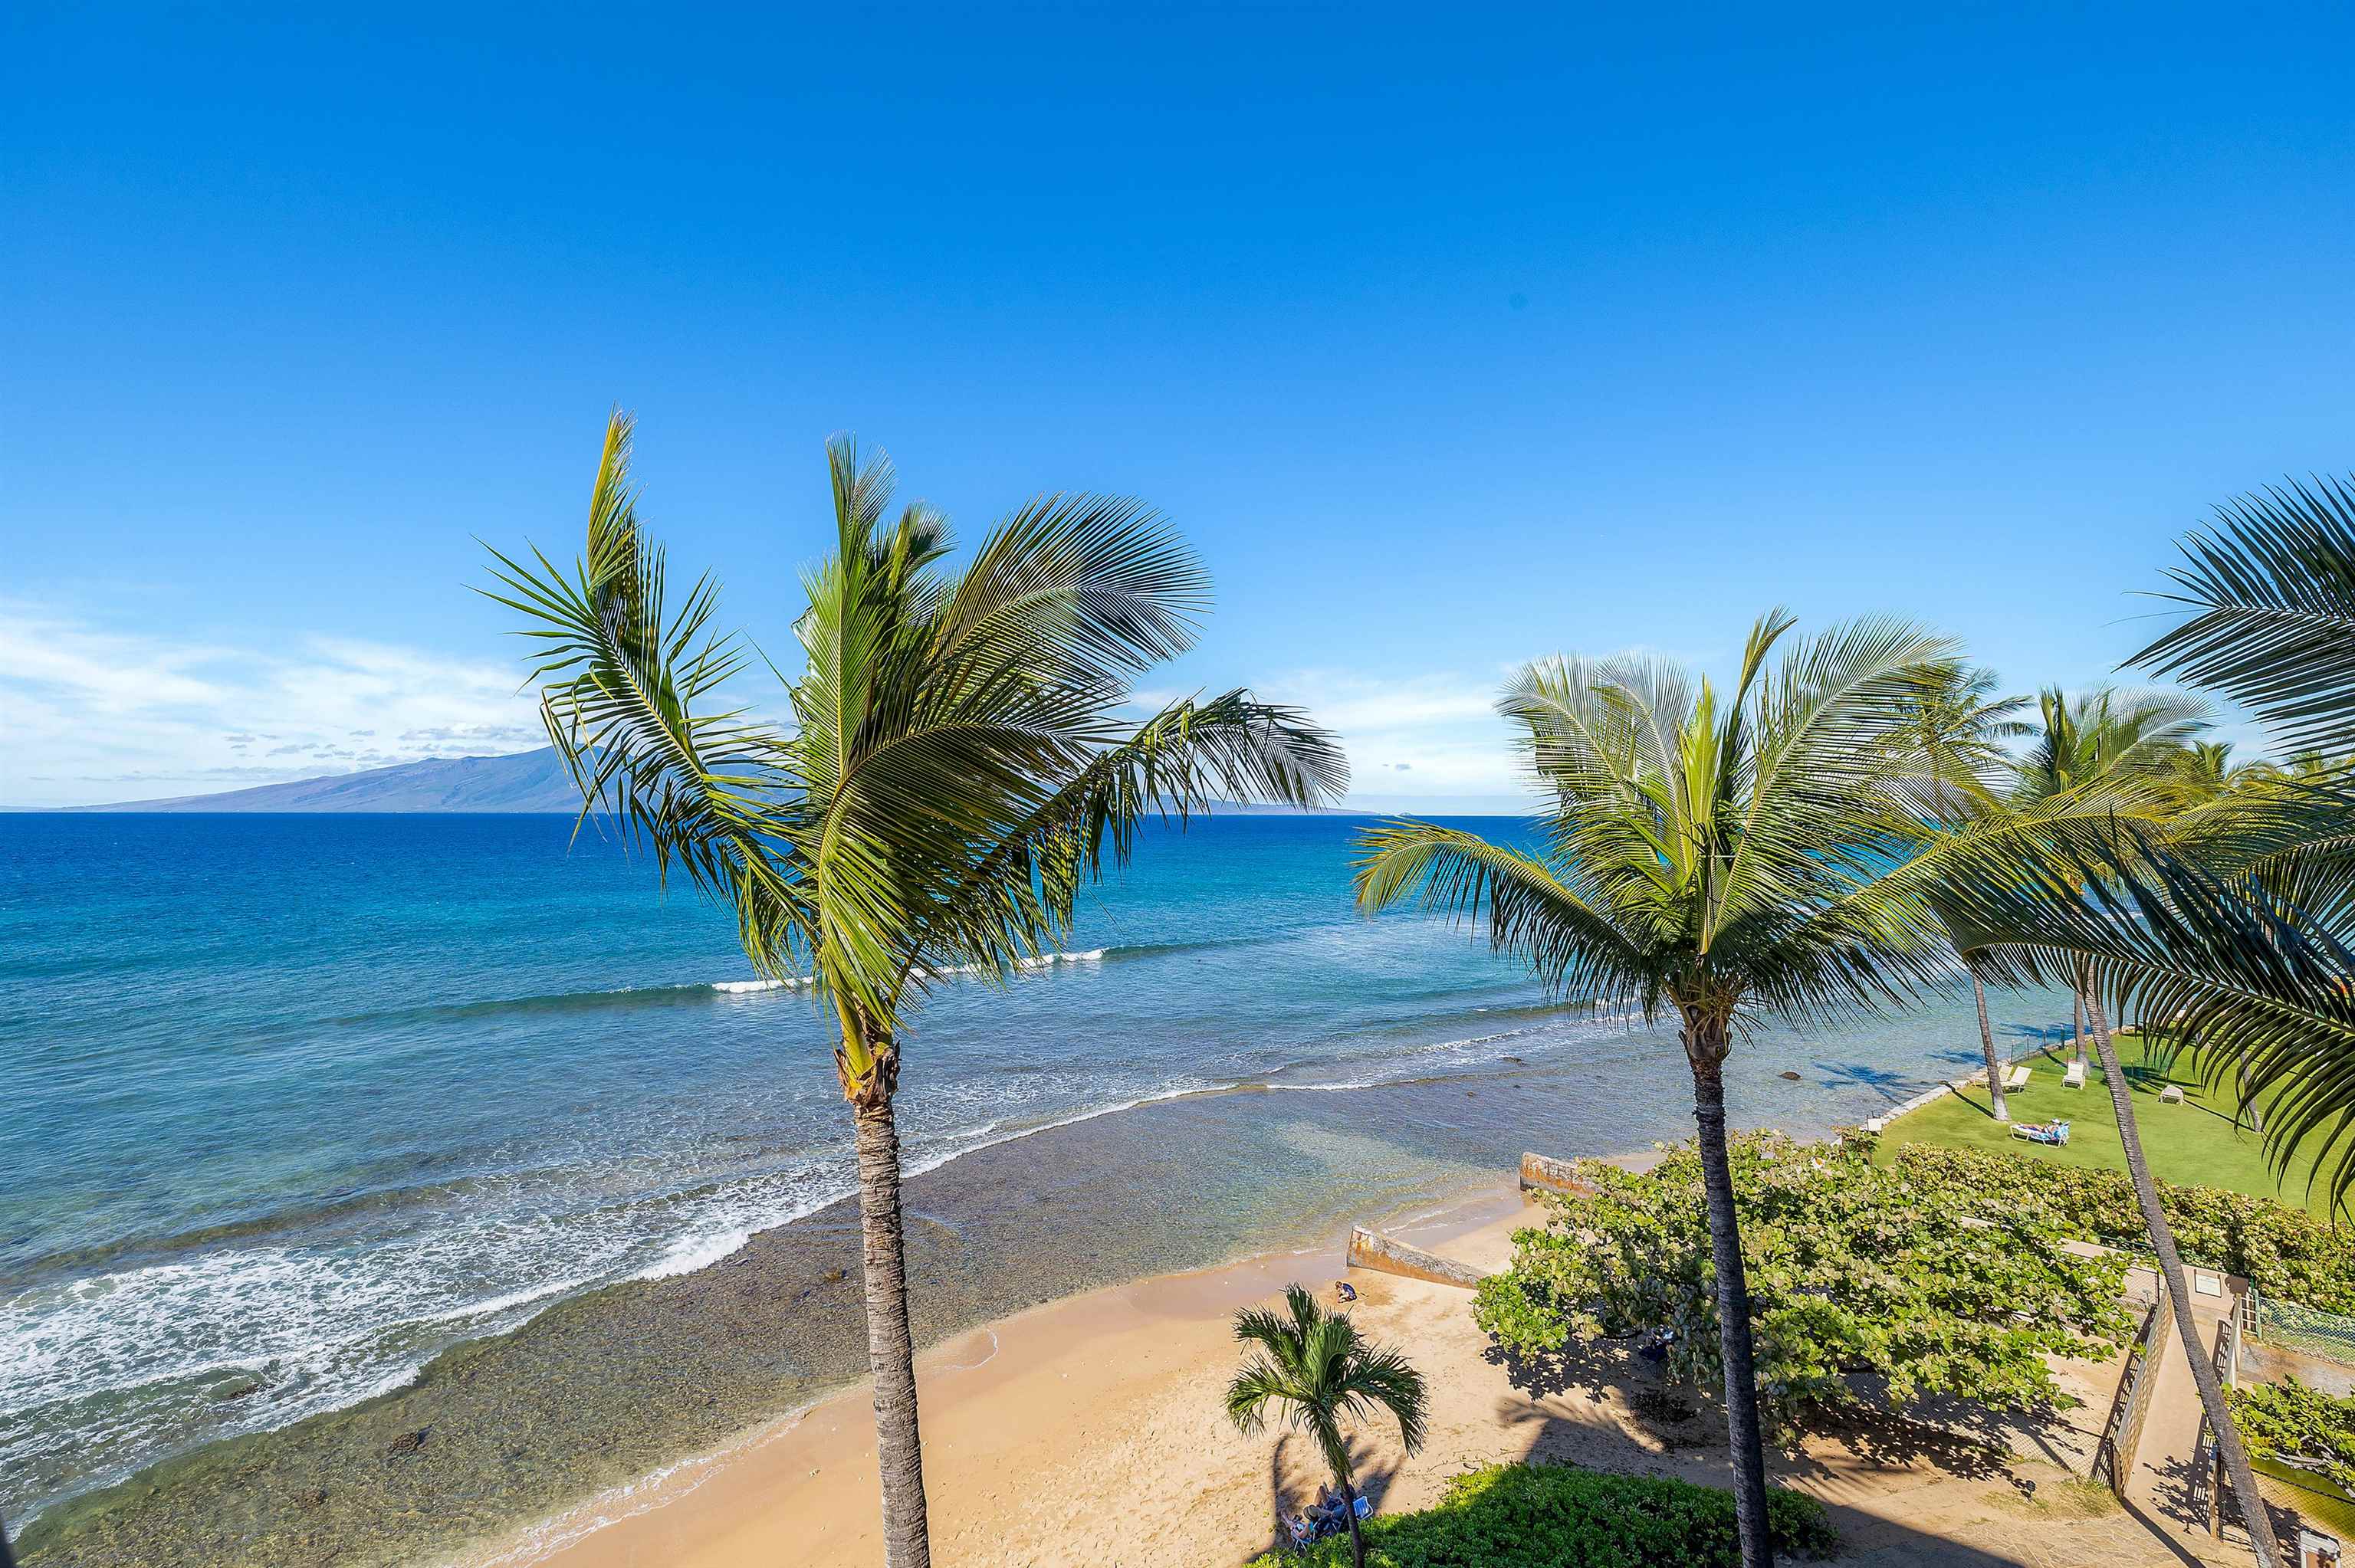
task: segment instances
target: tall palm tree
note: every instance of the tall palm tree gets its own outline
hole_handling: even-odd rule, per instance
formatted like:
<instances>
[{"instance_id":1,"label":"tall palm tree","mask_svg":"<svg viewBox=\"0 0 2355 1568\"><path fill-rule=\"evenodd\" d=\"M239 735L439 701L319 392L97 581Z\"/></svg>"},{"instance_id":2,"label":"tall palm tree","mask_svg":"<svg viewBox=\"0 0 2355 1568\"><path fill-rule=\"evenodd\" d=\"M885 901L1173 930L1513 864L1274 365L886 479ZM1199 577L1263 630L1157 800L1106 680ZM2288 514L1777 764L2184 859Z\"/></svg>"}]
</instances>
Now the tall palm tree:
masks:
<instances>
[{"instance_id":1,"label":"tall palm tree","mask_svg":"<svg viewBox=\"0 0 2355 1568\"><path fill-rule=\"evenodd\" d=\"M2008 782L2015 764L2004 743L2033 733L2030 726L2015 716L2031 700L2024 695L1998 697L1999 681L1991 670L1952 661L1916 671L1902 744L1921 760L1922 809L1930 821L1948 831L2002 810L1999 786ZM1985 983L1975 969L1969 970L1992 1115L1999 1124L2009 1121L2002 1065L1991 1034Z\"/></svg>"},{"instance_id":2,"label":"tall palm tree","mask_svg":"<svg viewBox=\"0 0 2355 1568\"><path fill-rule=\"evenodd\" d=\"M2043 805L2064 796L2182 779L2180 758L2209 723L2209 706L2198 697L2161 692L2125 691L2103 685L2072 699L2059 687L2046 688L2038 696L2039 721L2027 751L2019 760L2009 803L2018 807ZM2073 1003L2073 1052L2075 1062L2085 1061L2088 976L2083 965L2071 978Z\"/></svg>"},{"instance_id":3,"label":"tall palm tree","mask_svg":"<svg viewBox=\"0 0 2355 1568\"><path fill-rule=\"evenodd\" d=\"M1954 658L1948 641L1898 620L1863 620L1793 643L1768 667L1794 620L1778 609L1754 625L1730 697L1664 660L1550 660L1530 665L1507 688L1498 708L1514 725L1534 782L1550 798L1543 849L1529 853L1459 830L1402 820L1365 836L1357 876L1360 906L1379 911L1421 886L1425 907L1469 918L1486 913L1492 945L1524 959L1552 991L1675 1013L1689 1067L1711 1236L1726 1404L1743 1562L1754 1568L1771 1562L1750 1314L1726 1146L1725 1059L1748 1023L1763 1019L1808 1020L1862 1011L1952 980L1953 954L1934 913L1918 902L1866 896L1878 878L1934 838L1910 791L1920 760L1904 754L1918 669Z\"/></svg>"},{"instance_id":4,"label":"tall palm tree","mask_svg":"<svg viewBox=\"0 0 2355 1568\"><path fill-rule=\"evenodd\" d=\"M496 599L525 616L546 726L591 810L609 810L627 839L734 909L743 949L762 975L793 979L802 968L833 1017L835 1068L854 1124L887 1559L893 1568L925 1568L930 1557L904 1269L894 1096L917 1003L952 969L1001 982L1063 939L1078 888L1127 854L1146 812L1185 817L1220 797L1316 804L1344 786L1346 767L1331 738L1292 710L1256 702L1245 692L1172 702L1140 725L1120 718L1133 675L1189 646L1208 588L1197 561L1159 518L1135 501L1082 494L1041 495L996 524L961 572L942 569L951 542L943 517L917 503L890 520L893 470L841 437L827 444L836 548L806 575L794 623L805 667L784 683L791 723L761 720L724 691L753 657L744 643L713 630L717 586L707 577L671 607L662 553L642 535L628 474L632 422L617 413L608 424L581 560L563 569L534 549L529 563L495 551Z\"/></svg>"},{"instance_id":5,"label":"tall palm tree","mask_svg":"<svg viewBox=\"0 0 2355 1568\"><path fill-rule=\"evenodd\" d=\"M2188 1282L2141 1144L2130 1086L2117 1057L2102 998L2105 988L2125 1006L2139 997L2144 1017L2183 1018L2193 1033L2221 1020L2227 1035L2241 1031L2240 1049L2285 1036L2302 996L2318 997L2332 966L2355 961L2338 943L2298 930L2295 913L2242 878L2219 878L2149 819L2115 815L2105 824L2092 817L2045 820L2025 833L2000 822L1983 827L1954 850L1892 873L1892 885L1923 874L1944 884L1934 895L1970 961L2041 979L2062 968L2079 984L2133 1186L2194 1383L2248 1520L2254 1553L2263 1568L2275 1568L2280 1555L2240 1438L2194 1320ZM2355 1019L2340 1020L2341 1044L2355 1037ZM2269 831L2243 832L2243 848Z\"/></svg>"},{"instance_id":6,"label":"tall palm tree","mask_svg":"<svg viewBox=\"0 0 2355 1568\"><path fill-rule=\"evenodd\" d=\"M1426 1393L1423 1377L1402 1356L1361 1339L1347 1313L1326 1313L1306 1288L1295 1283L1284 1294L1289 1315L1258 1308L1237 1314L1233 1330L1238 1341L1255 1349L1226 1390L1225 1409L1237 1428L1248 1436L1263 1429L1271 1407L1281 1407L1289 1425L1315 1439L1344 1498L1355 1563L1363 1568L1365 1554L1345 1421L1370 1417L1385 1410L1396 1419L1406 1453L1419 1452L1426 1432Z\"/></svg>"},{"instance_id":7,"label":"tall palm tree","mask_svg":"<svg viewBox=\"0 0 2355 1568\"><path fill-rule=\"evenodd\" d=\"M2211 1084L2232 1084L2243 1114L2265 1102L2264 1149L2278 1172L2305 1157L2337 1209L2355 1192L2355 772L2331 761L2303 758L2287 768L2254 768L2165 825L2119 820L2088 837L2083 822L2052 825L2050 842L1986 843L1932 868L1948 883L1937 898L1988 940L1974 961L2029 969L2064 964L2083 987L2134 1190L2171 1298L2194 1382L2246 1518L2257 1562L2270 1568L2281 1556L2236 1428L2190 1322L2182 1266L2141 1146L2133 1104L2112 1045L2104 1001L2168 1022L2168 1043L2195 1044ZM2295 482L2219 507L2218 525L2186 537L2171 598L2192 612L2128 662L2217 689L2267 721L2280 741L2343 754L2355 740L2355 491L2343 482L2318 481L2311 489Z\"/></svg>"}]
</instances>

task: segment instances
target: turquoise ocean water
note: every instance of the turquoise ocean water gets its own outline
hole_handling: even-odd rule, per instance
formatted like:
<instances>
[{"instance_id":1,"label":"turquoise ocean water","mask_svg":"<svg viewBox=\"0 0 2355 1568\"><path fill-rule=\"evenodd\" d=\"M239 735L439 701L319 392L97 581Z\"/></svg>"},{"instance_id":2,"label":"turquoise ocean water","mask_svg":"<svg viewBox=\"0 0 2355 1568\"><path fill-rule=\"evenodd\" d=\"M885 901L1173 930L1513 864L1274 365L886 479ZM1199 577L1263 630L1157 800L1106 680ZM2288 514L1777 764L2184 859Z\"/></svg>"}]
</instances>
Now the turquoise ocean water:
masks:
<instances>
[{"instance_id":1,"label":"turquoise ocean water","mask_svg":"<svg viewBox=\"0 0 2355 1568\"><path fill-rule=\"evenodd\" d=\"M552 1302L614 1281L696 1270L850 1191L849 1141L820 1019L804 994L754 985L726 915L679 889L660 899L651 868L556 817L0 816L0 1508L13 1520L207 1440L287 1424L399 1385L440 1349L513 1328ZM1353 1126L1341 1187L1394 1170L1505 1172L1523 1146L1572 1154L1634 1149L1689 1131L1689 1082L1671 1034L1549 999L1464 933L1412 915L1363 920L1348 901L1349 818L1231 817L1147 835L1128 874L1089 897L1068 953L1003 991L960 978L943 982L909 1037L900 1118L909 1165L928 1170L1042 1130L1189 1096L1254 1096L1235 1113L1314 1132L1379 1089L1402 1152ZM1738 1122L1809 1131L1856 1119L1977 1059L1967 995L1833 1032L1763 1031L1743 1046L1731 1089ZM2066 1020L2049 997L1998 997L1999 1044L2016 1051ZM1481 1085L1527 1088L1502 1116Z\"/></svg>"}]
</instances>

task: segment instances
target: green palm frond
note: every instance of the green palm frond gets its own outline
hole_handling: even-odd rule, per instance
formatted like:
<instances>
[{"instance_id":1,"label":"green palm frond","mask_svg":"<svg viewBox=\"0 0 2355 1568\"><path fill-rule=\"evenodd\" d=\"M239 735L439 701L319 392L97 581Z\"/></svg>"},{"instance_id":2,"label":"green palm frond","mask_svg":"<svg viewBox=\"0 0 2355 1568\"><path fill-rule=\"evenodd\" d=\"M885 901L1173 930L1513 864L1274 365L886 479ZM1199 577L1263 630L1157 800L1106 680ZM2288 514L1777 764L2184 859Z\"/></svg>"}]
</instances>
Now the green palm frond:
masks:
<instances>
[{"instance_id":1,"label":"green palm frond","mask_svg":"<svg viewBox=\"0 0 2355 1568\"><path fill-rule=\"evenodd\" d=\"M1891 840L1914 833L1887 757L1913 714L1919 667L1945 661L1955 650L1952 641L1894 618L1867 618L1835 629L1790 649L1775 674L1761 683L1756 701L1754 775L1742 806L1742 826L1708 906L1704 941L1714 940L1720 928L1746 916L1766 919L1820 900L1828 878L1853 883L1870 880L1890 852Z\"/></svg>"},{"instance_id":2,"label":"green palm frond","mask_svg":"<svg viewBox=\"0 0 2355 1568\"><path fill-rule=\"evenodd\" d=\"M1226 1391L1225 1406L1231 1421L1247 1436L1263 1429L1272 1410L1280 1410L1286 1425L1316 1439L1336 1478L1347 1481L1351 1473L1344 1420L1369 1420L1386 1413L1396 1420L1407 1453L1419 1452L1428 1430L1427 1388L1423 1379L1399 1353L1363 1340L1348 1314L1326 1312L1304 1286L1288 1287L1283 1313L1265 1308L1244 1308L1234 1318L1234 1337L1252 1352Z\"/></svg>"},{"instance_id":3,"label":"green palm frond","mask_svg":"<svg viewBox=\"0 0 2355 1568\"><path fill-rule=\"evenodd\" d=\"M723 687L746 668L746 653L733 638L716 631L717 587L708 578L696 584L675 611L669 609L664 556L643 537L628 478L632 429L627 416L616 412L609 423L591 499L586 548L578 567L568 573L535 549L528 563L493 549L495 588L485 595L527 618L523 634L537 645L528 678L541 685L541 714L547 733L583 798L582 819L602 809L618 821L629 840L650 850L663 873L680 866L698 887L735 906L746 950L764 972L776 973L810 943L810 911L800 889L771 863L770 843L788 824L780 788L790 783L789 756L780 733L724 701Z\"/></svg>"},{"instance_id":4,"label":"green palm frond","mask_svg":"<svg viewBox=\"0 0 2355 1568\"><path fill-rule=\"evenodd\" d=\"M900 504L889 457L838 436L826 449L836 549L804 576L805 608L793 623L805 664L785 684L792 724L772 726L727 699L752 654L716 628L717 588L707 578L667 609L663 557L641 529L629 473L630 421L617 414L607 431L582 557L574 568L494 553L496 599L527 616L549 728L588 801L605 800L634 837L737 908L747 948L767 973L803 955L856 1035L895 1036L908 1002L944 960L1003 977L1068 929L1076 888L1127 856L1148 812L1184 820L1222 800L1319 806L1346 788L1347 768L1335 740L1298 713L1239 692L1172 703L1140 725L1125 715L1131 676L1190 645L1209 593L1200 566L1163 520L1133 500L1055 494L1023 506L992 530L963 573L946 569L953 541L944 517L923 503ZM850 1070L865 1071L865 1046L850 1041Z\"/></svg>"},{"instance_id":5,"label":"green palm frond","mask_svg":"<svg viewBox=\"0 0 2355 1568\"><path fill-rule=\"evenodd\" d=\"M1918 727L1923 668L1953 662L1950 642L1902 621L1869 619L1796 640L1789 615L1775 610L1753 625L1735 683L1723 702L1710 684L1657 660L1543 661L1509 684L1499 709L1517 725L1532 779L1550 796L1540 852L1503 848L1465 832L1414 822L1390 823L1362 837L1356 875L1360 906L1373 912L1418 893L1425 909L1460 918L1485 917L1491 944L1523 959L1550 988L1593 1000L1734 1007L1810 1020L1852 1013L1951 980L1955 962L1926 901L1863 903L1853 896L1932 836L1910 788L1929 770L1910 734Z\"/></svg>"},{"instance_id":6,"label":"green palm frond","mask_svg":"<svg viewBox=\"0 0 2355 1568\"><path fill-rule=\"evenodd\" d=\"M1359 905L1369 913L1391 906L1420 885L1425 909L1472 921L1486 910L1490 938L1497 949L1523 958L1549 988L1582 996L1627 999L1648 995L1652 978L1643 948L1607 915L1591 906L1547 864L1521 852L1497 846L1468 832L1404 819L1362 835L1356 874Z\"/></svg>"},{"instance_id":7,"label":"green palm frond","mask_svg":"<svg viewBox=\"0 0 2355 1568\"><path fill-rule=\"evenodd\" d=\"M2072 698L2056 687L2038 694L2038 721L2031 730L2032 741L2019 765L2013 800L2025 803L2074 790L2114 785L2134 776L2168 776L2180 752L2195 742L2211 720L2208 703L2185 694L2100 687Z\"/></svg>"},{"instance_id":8,"label":"green palm frond","mask_svg":"<svg viewBox=\"0 0 2355 1568\"><path fill-rule=\"evenodd\" d=\"M1928 900L1984 977L2011 985L2076 984L2081 969L2117 1012L2162 1027L2161 1044L2198 1045L2202 1071L2240 1096L2243 1110L2264 1101L2266 1152L2279 1169L2315 1154L2315 1180L2341 1202L2355 1187L2355 1146L2345 1114L2355 1099L2355 788L2282 779L2255 786L2194 813L2171 814L2163 793L2112 795L2091 789L1986 819L1952 834L1861 896L1870 900Z\"/></svg>"},{"instance_id":9,"label":"green palm frond","mask_svg":"<svg viewBox=\"0 0 2355 1568\"><path fill-rule=\"evenodd\" d=\"M2185 564L2168 571L2179 591L2164 596L2195 612L2126 662L2221 692L2265 720L2285 747L2344 750L2355 746L2355 490L2343 481L2318 477L2309 485L2292 482L2237 499L2217 509L2217 524L2180 541Z\"/></svg>"}]
</instances>

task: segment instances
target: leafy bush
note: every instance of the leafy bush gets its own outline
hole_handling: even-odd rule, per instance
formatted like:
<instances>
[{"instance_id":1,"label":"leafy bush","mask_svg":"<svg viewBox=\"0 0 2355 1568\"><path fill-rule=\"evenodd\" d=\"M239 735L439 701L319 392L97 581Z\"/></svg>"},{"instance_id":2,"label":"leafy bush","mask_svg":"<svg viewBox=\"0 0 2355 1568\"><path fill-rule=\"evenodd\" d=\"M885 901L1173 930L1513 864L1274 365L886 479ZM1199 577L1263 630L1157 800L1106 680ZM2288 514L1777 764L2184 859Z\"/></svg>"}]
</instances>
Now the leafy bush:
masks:
<instances>
[{"instance_id":1,"label":"leafy bush","mask_svg":"<svg viewBox=\"0 0 2355 1568\"><path fill-rule=\"evenodd\" d=\"M2184 1255L2251 1279L2263 1293L2328 1311L2355 1315L2355 1245L2317 1216L2270 1199L2221 1188L2179 1186L2158 1182L2161 1204ZM2145 1227L2128 1177L2124 1171L2055 1166L2022 1157L1910 1142L1895 1150L1894 1165L1986 1214L2024 1207L2079 1240L2145 1247Z\"/></svg>"},{"instance_id":2,"label":"leafy bush","mask_svg":"<svg viewBox=\"0 0 2355 1568\"><path fill-rule=\"evenodd\" d=\"M1736 1568L1740 1561L1732 1493L1671 1479L1613 1475L1565 1467L1508 1464L1470 1472L1453 1479L1440 1503L1419 1513L1376 1517L1364 1528L1369 1568ZM1778 1556L1825 1556L1838 1543L1823 1506L1812 1498L1776 1488L1768 1491L1768 1526ZM1271 1552L1257 1559L1251 1568L1339 1568L1350 1560L1347 1537L1333 1537L1302 1552Z\"/></svg>"},{"instance_id":3,"label":"leafy bush","mask_svg":"<svg viewBox=\"0 0 2355 1568\"><path fill-rule=\"evenodd\" d=\"M2132 1325L2119 1300L2124 1260L2074 1256L2053 1227L1996 1211L1977 1223L1908 1167L1875 1165L1862 1144L1808 1145L1771 1134L1736 1138L1730 1150L1753 1319L1763 1412L1785 1430L1858 1397L1849 1373L1879 1372L1895 1404L1942 1393L2014 1409L2053 1409L2070 1404L2044 1357L2096 1354L2126 1339ZM1686 1145L1642 1174L1593 1160L1577 1165L1593 1195L1557 1198L1550 1224L1517 1233L1511 1267L1482 1284L1475 1318L1510 1351L1537 1356L1558 1351L1573 1336L1668 1335L1663 1369L1702 1393L1721 1383L1714 1274L1698 1154Z\"/></svg>"},{"instance_id":4,"label":"leafy bush","mask_svg":"<svg viewBox=\"0 0 2355 1568\"><path fill-rule=\"evenodd\" d=\"M2317 1460L2326 1463L2328 1478L2342 1489L2355 1496L2355 1399L2336 1397L2304 1385L2292 1377L2277 1384L2261 1384L2232 1389L2227 1393L2236 1423L2252 1456Z\"/></svg>"}]
</instances>

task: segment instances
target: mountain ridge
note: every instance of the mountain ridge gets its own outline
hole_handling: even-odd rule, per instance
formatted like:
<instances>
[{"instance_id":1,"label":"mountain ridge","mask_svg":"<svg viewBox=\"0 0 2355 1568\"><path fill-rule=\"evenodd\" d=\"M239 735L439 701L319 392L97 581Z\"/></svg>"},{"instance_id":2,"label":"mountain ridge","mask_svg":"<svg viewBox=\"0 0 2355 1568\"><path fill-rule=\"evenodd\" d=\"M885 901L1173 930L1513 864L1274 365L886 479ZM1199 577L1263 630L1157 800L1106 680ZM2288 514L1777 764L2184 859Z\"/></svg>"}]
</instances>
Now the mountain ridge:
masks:
<instances>
[{"instance_id":1,"label":"mountain ridge","mask_svg":"<svg viewBox=\"0 0 2355 1568\"><path fill-rule=\"evenodd\" d=\"M354 772L204 794L59 808L71 812L221 813L578 814L581 798L552 746L508 755L428 759ZM1213 809L1223 814L1295 814L1295 809L1218 802Z\"/></svg>"}]
</instances>

